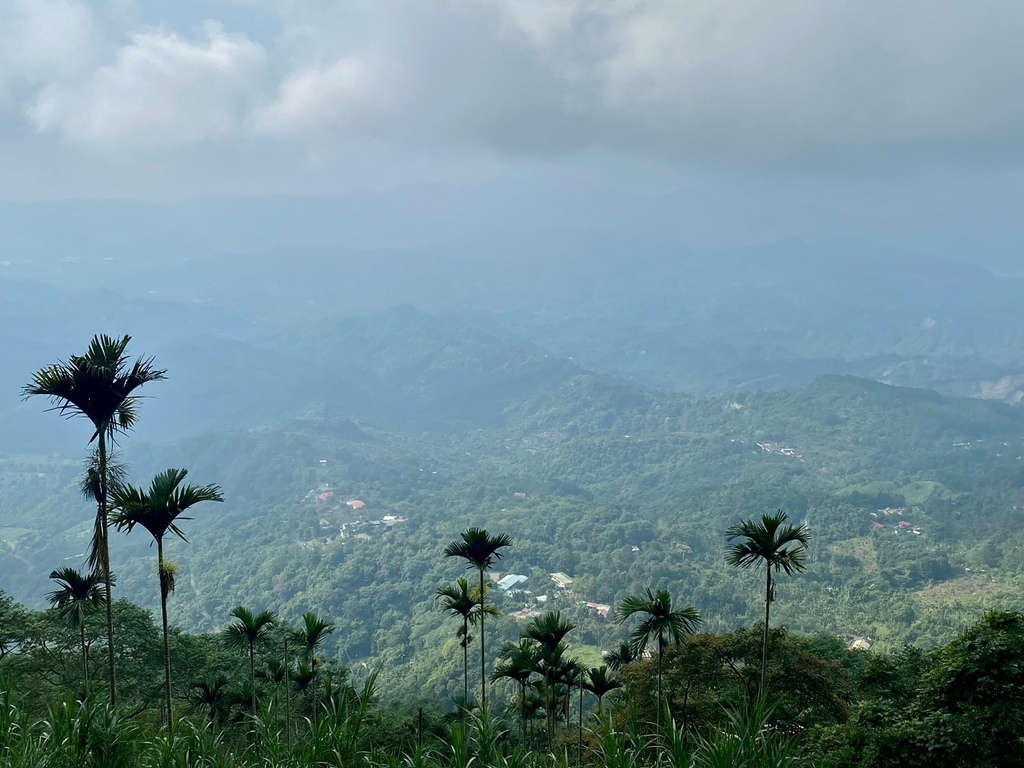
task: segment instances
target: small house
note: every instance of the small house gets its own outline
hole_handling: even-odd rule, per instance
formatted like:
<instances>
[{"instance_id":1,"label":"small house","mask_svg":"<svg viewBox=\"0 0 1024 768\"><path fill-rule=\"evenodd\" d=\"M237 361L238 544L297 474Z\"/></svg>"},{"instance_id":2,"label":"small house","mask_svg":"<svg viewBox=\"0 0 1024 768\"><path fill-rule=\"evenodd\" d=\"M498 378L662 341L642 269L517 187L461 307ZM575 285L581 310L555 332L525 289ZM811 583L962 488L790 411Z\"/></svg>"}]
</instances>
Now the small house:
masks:
<instances>
[{"instance_id":1,"label":"small house","mask_svg":"<svg viewBox=\"0 0 1024 768\"><path fill-rule=\"evenodd\" d=\"M561 589L568 589L573 584L574 580L566 574L562 572L550 573L552 581Z\"/></svg>"}]
</instances>

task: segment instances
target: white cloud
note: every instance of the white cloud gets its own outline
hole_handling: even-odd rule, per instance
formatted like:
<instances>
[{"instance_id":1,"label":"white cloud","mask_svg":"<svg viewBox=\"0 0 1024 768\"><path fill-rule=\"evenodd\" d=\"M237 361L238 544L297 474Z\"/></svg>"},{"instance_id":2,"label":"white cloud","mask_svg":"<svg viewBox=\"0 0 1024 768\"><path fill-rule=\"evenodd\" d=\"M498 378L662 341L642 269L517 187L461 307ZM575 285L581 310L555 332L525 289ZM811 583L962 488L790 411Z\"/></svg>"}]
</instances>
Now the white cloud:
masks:
<instances>
[{"instance_id":1,"label":"white cloud","mask_svg":"<svg viewBox=\"0 0 1024 768\"><path fill-rule=\"evenodd\" d=\"M42 90L26 112L39 131L57 133L73 142L121 148L165 151L184 145L235 138L247 116L267 86L267 56L262 46L241 34L227 34L218 23L204 23L197 40L188 40L173 32L160 29L134 33L112 63L99 68L77 83L53 83Z\"/></svg>"},{"instance_id":2,"label":"white cloud","mask_svg":"<svg viewBox=\"0 0 1024 768\"><path fill-rule=\"evenodd\" d=\"M254 130L260 134L284 137L318 134L326 130L346 127L359 120L361 111L375 106L374 73L366 61L356 58L344 58L325 68L311 67L288 76L281 84L274 102L256 111L253 117Z\"/></svg>"}]
</instances>

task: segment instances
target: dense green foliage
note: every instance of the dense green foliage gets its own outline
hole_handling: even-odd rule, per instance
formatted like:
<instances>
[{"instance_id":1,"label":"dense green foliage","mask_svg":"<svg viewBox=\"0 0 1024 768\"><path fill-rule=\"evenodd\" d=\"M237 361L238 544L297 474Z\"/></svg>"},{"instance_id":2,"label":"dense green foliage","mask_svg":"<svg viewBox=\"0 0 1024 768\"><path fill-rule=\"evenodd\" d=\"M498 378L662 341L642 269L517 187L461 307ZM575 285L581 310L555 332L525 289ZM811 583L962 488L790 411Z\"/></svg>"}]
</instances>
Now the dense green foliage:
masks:
<instances>
[{"instance_id":1,"label":"dense green foliage","mask_svg":"<svg viewBox=\"0 0 1024 768\"><path fill-rule=\"evenodd\" d=\"M176 553L182 571L168 607L171 622L193 632L220 629L238 604L274 611L290 622L312 609L338 623L324 650L349 665L384 663L380 687L389 694L446 698L462 694L460 641L431 596L460 572L437 555L440 546L471 525L508 533L515 542L500 567L530 578L516 595L493 591L494 606L506 614L539 608L539 595L580 627L575 646L611 649L627 632L582 603L611 606L647 587L669 590L700 610L708 630L720 632L756 622L765 608L757 576L729 568L724 559L724 531L742 517L781 508L813 531L807 574L781 584L771 615L790 630L867 637L894 648L907 641L932 647L945 642L988 607L1024 608L1020 524L1024 506L1020 477L1024 413L1010 407L836 377L823 379L803 392L747 394L713 399L645 392L581 376L544 396L510 410L505 428L444 434L387 432L352 424L321 409L272 429L218 434L172 446L131 445L131 477L143 477L186 457L196 476L217 480L225 492L223 508L190 522L190 545ZM81 464L52 457L21 457L0 461L0 555L5 590L32 607L41 607L50 569L85 550L91 530L89 506L74 491ZM119 589L142 606L159 606L151 553L144 540L116 537L111 542ZM494 648L518 634L513 620L487 621ZM575 582L561 590L547 574L568 573ZM470 670L469 688L480 688L479 670ZM904 508L897 516L881 515L882 508Z\"/></svg>"},{"instance_id":2,"label":"dense green foliage","mask_svg":"<svg viewBox=\"0 0 1024 768\"><path fill-rule=\"evenodd\" d=\"M121 706L108 710L98 692L80 703L82 673L75 633L57 610L27 613L0 596L11 642L0 664L0 757L13 768L48 765L277 765L393 765L397 762L465 768L472 759L486 765L549 765L549 749L559 764L616 765L629 754L632 766L795 765L798 759L820 768L862 768L899 765L980 768L1019 764L1024 757L1019 733L1024 717L1020 672L1024 651L1024 614L994 611L946 645L927 653L909 645L889 654L850 651L833 637L792 635L781 629L771 630L768 675L771 706L757 699L762 629L757 626L726 634L683 635L664 648L665 727L655 727L659 661L652 655L624 666L617 682L603 667L584 671L584 685L563 645L578 629L554 613L530 621L519 647L534 649L525 665L528 675L496 674L516 683L514 694L485 714L466 710L451 714L439 700L398 703L379 695L376 669L355 674L328 661L316 687L301 672L314 657L296 653L278 675L289 631L265 634L254 655L258 668L253 689L247 659L216 637L173 633L171 647L178 675L173 694L178 702L174 736L161 728L162 668L160 633L151 616L122 601L116 607ZM311 615L294 636L316 635L327 625ZM103 618L86 613L87 637L103 633ZM521 662L510 645L500 652L508 669Z\"/></svg>"},{"instance_id":3,"label":"dense green foliage","mask_svg":"<svg viewBox=\"0 0 1024 768\"><path fill-rule=\"evenodd\" d=\"M512 748L562 753L610 764L634 754L639 764L710 759L747 739L757 754L804 754L836 768L907 762L906 752L925 750L937 765L999 765L1017 757L1007 733L1018 722L1012 699L1022 626L1018 610L1024 607L1024 537L1015 533L1024 514L1024 412L1013 407L828 375L798 392L758 392L706 398L646 390L520 349L501 372L493 356L471 361L472 336L447 356L413 365L431 375L390 384L394 395L419 402L406 430L351 421L333 406L314 401L298 416L261 429L221 431L171 444L131 444L126 477L147 476L186 457L196 475L217 480L226 502L188 524L190 543L172 569L163 559L163 534L177 530L178 512L150 524L160 568L145 541L117 536L108 543L118 589L138 604L117 602L108 631L96 615L83 611L74 626L56 611L40 611L57 565L84 558L97 516L79 493L84 466L56 455L12 455L0 461L0 586L28 607L0 598L0 677L19 750L41 748L59 730L82 743L99 730L137 758L162 742L157 723L185 718L178 737L216 759L285 764L376 753L381 760L414 759L424 728L438 738L431 760L513 758ZM729 565L726 535L748 536L740 519L785 509L808 548L767 582ZM615 612L654 615L674 601L689 608L681 631L636 633L617 693L600 680L604 654L631 636ZM109 641L123 696L111 713L96 687L80 709L87 682L103 679L99 647ZM474 570L460 591L469 600L458 630L436 596L465 566ZM455 401L427 414L474 382L488 390L485 407L439 424L436 416L460 412ZM245 617L271 617L260 634L222 632ZM415 720L394 701L424 703ZM163 640L147 610L161 608ZM472 724L473 690L483 706ZM600 698L607 721L592 716ZM479 642L480 665L467 662ZM767 689L772 708L756 706ZM258 750L282 749L273 761Z\"/></svg>"}]
</instances>

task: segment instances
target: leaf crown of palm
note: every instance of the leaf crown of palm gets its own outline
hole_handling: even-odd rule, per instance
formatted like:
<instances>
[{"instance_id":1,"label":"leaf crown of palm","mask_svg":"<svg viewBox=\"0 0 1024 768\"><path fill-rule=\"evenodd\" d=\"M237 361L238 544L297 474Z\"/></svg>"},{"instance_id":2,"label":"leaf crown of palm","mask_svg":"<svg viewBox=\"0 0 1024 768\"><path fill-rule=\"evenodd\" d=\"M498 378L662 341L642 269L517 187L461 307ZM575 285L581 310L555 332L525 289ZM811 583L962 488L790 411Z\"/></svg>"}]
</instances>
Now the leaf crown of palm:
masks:
<instances>
[{"instance_id":1,"label":"leaf crown of palm","mask_svg":"<svg viewBox=\"0 0 1024 768\"><path fill-rule=\"evenodd\" d=\"M538 643L548 652L554 651L569 632L576 628L575 624L563 620L559 612L553 612L533 619L527 626L524 634Z\"/></svg>"},{"instance_id":2,"label":"leaf crown of palm","mask_svg":"<svg viewBox=\"0 0 1024 768\"><path fill-rule=\"evenodd\" d=\"M301 627L293 632L293 637L305 646L307 653L312 654L328 635L334 632L336 628L334 624L317 616L310 611L303 615Z\"/></svg>"},{"instance_id":3,"label":"leaf crown of palm","mask_svg":"<svg viewBox=\"0 0 1024 768\"><path fill-rule=\"evenodd\" d=\"M594 667L587 670L586 678L583 684L585 690L595 695L603 698L608 693L623 687L623 683L614 677L610 672L606 664L599 667Z\"/></svg>"},{"instance_id":4,"label":"leaf crown of palm","mask_svg":"<svg viewBox=\"0 0 1024 768\"><path fill-rule=\"evenodd\" d=\"M166 379L166 371L153 367L153 358L140 358L131 364L125 353L131 337L126 335L118 339L101 334L93 337L85 354L72 356L66 361L42 369L34 374L31 382L22 389L23 396L44 395L54 402L53 409L67 417L84 416L92 422L96 430L93 439L103 430L112 438L119 432L125 432L136 423L138 398L131 394L145 383Z\"/></svg>"},{"instance_id":5,"label":"leaf crown of palm","mask_svg":"<svg viewBox=\"0 0 1024 768\"><path fill-rule=\"evenodd\" d=\"M468 568L474 568L482 572L490 568L495 560L501 558L502 554L499 550L512 544L510 537L504 533L492 536L486 530L478 528L471 528L461 534L462 540L450 543L444 550L445 557L460 557L466 560Z\"/></svg>"},{"instance_id":6,"label":"leaf crown of palm","mask_svg":"<svg viewBox=\"0 0 1024 768\"><path fill-rule=\"evenodd\" d=\"M83 620L85 614L102 606L106 597L106 585L102 575L92 572L84 575L71 566L51 571L49 578L57 583L59 588L47 594L48 601L63 616L76 626Z\"/></svg>"},{"instance_id":7,"label":"leaf crown of palm","mask_svg":"<svg viewBox=\"0 0 1024 768\"><path fill-rule=\"evenodd\" d=\"M223 634L225 645L229 647L248 647L266 639L270 634L276 620L276 615L273 611L265 610L257 614L240 605L229 614L237 619L226 627Z\"/></svg>"},{"instance_id":8,"label":"leaf crown of palm","mask_svg":"<svg viewBox=\"0 0 1024 768\"><path fill-rule=\"evenodd\" d=\"M217 485L196 486L181 484L187 474L187 470L171 468L154 476L148 491L128 484L113 489L112 497L113 507L113 523L120 529L132 530L135 525L140 525L150 532L154 539L161 539L169 530L183 540L185 536L176 524L177 520L191 519L182 516L183 512L198 503L205 501L223 502L223 495Z\"/></svg>"},{"instance_id":9,"label":"leaf crown of palm","mask_svg":"<svg viewBox=\"0 0 1024 768\"><path fill-rule=\"evenodd\" d=\"M524 684L536 672L540 657L540 647L536 641L528 637L521 637L518 643L507 642L502 645L498 654L498 661L490 679L508 678Z\"/></svg>"},{"instance_id":10,"label":"leaf crown of palm","mask_svg":"<svg viewBox=\"0 0 1024 768\"><path fill-rule=\"evenodd\" d=\"M806 567L806 551L811 534L803 524L795 525L788 523L786 513L780 509L777 513L763 515L760 521L747 520L728 528L726 535L728 541L743 539L729 549L726 559L731 566L744 568L755 567L763 563L767 568L790 575L804 571Z\"/></svg>"},{"instance_id":11,"label":"leaf crown of palm","mask_svg":"<svg viewBox=\"0 0 1024 768\"><path fill-rule=\"evenodd\" d=\"M689 607L673 610L670 593L666 590L659 590L653 592L647 587L643 595L630 595L624 598L619 607L618 623L622 623L637 614L647 614L645 618L631 630L630 649L634 657L639 657L652 639L657 640L660 649L669 644L679 644L685 636L694 632L702 620L697 608Z\"/></svg>"},{"instance_id":12,"label":"leaf crown of palm","mask_svg":"<svg viewBox=\"0 0 1024 768\"><path fill-rule=\"evenodd\" d=\"M435 599L441 600L441 610L467 618L471 616L479 604L479 600L474 595L465 578L459 578L454 584L436 589Z\"/></svg>"}]
</instances>

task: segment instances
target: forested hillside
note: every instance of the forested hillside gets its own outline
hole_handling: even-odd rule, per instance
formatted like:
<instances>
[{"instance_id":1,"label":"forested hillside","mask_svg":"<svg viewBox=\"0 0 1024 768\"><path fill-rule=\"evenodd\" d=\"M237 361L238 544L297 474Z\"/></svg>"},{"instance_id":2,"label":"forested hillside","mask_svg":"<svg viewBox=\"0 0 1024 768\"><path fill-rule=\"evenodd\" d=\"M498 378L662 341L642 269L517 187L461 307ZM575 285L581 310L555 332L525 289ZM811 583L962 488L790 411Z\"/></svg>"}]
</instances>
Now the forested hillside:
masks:
<instances>
[{"instance_id":1,"label":"forested hillside","mask_svg":"<svg viewBox=\"0 0 1024 768\"><path fill-rule=\"evenodd\" d=\"M883 648L909 641L928 647L945 642L988 607L1024 607L1024 557L1015 534L1023 516L1024 412L1009 406L833 376L794 392L747 392L709 399L646 389L600 376L528 348L507 347L478 334L408 335L415 313L397 313L395 335L409 340L410 350L395 357L382 345L388 329L356 328L349 342L353 374L372 403L407 403L412 429L397 430L389 419L352 422L347 384L299 393L311 400L295 417L256 429L217 431L169 444L122 440L131 477L145 478L168 466L187 466L198 482L218 482L226 503L199 511L187 527L188 542L169 542L167 554L181 566L178 587L168 603L172 622L192 632L219 629L237 604L260 605L293 619L310 609L332 617L340 629L327 646L346 666L386 662L380 681L388 693L440 697L453 694L456 634L433 600L434 591L459 573L439 554L444 542L471 525L506 531L515 542L498 572L528 576L522 592L496 595L503 614L558 608L581 626L574 642L594 655L621 640L625 633L588 604L609 606L645 586L668 588L702 610L708 630L725 631L754 623L763 607L755 578L725 566L724 530L740 518L783 509L814 532L807 574L780 583L777 616L792 631L868 638ZM92 508L76 491L81 459L9 454L0 467L3 590L28 605L41 606L50 569L81 562L91 531ZM152 608L157 597L152 550L144 538L116 536L112 544L119 594ZM182 374L172 371L158 398L142 401L142 421L157 414ZM509 617L493 622L497 639L512 639L519 629ZM459 411L460 397L478 391L473 407ZM87 437L84 423L72 421L63 430ZM551 582L557 571L574 579L566 589ZM341 353L325 341L316 342L325 355Z\"/></svg>"}]
</instances>

